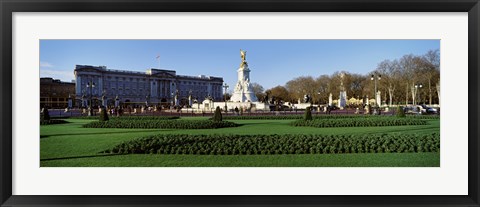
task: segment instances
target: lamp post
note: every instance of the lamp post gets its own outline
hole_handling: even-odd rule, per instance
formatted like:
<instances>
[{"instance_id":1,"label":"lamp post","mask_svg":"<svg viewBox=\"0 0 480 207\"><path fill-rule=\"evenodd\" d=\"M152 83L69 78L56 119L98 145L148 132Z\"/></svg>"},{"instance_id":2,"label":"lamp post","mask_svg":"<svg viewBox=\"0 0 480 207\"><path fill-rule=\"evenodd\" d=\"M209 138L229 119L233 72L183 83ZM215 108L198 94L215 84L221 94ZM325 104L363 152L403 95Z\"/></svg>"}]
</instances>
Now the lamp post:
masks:
<instances>
[{"instance_id":1,"label":"lamp post","mask_svg":"<svg viewBox=\"0 0 480 207\"><path fill-rule=\"evenodd\" d=\"M95 87L95 83L93 81L89 81L86 86L88 88L86 89L90 89L90 95L89 102L90 102L88 110L88 116L92 116L93 114L92 99L93 88Z\"/></svg>"},{"instance_id":2,"label":"lamp post","mask_svg":"<svg viewBox=\"0 0 480 207\"><path fill-rule=\"evenodd\" d=\"M225 112L227 112L227 99L226 94L227 96L227 90L229 87L225 82L223 86L225 92L224 93L225 108Z\"/></svg>"},{"instance_id":3,"label":"lamp post","mask_svg":"<svg viewBox=\"0 0 480 207\"><path fill-rule=\"evenodd\" d=\"M416 99L419 99L420 96L419 95L418 90L424 86L421 84L415 84L415 94L417 98ZM415 100L414 106L415 105L417 105L417 100Z\"/></svg>"},{"instance_id":4,"label":"lamp post","mask_svg":"<svg viewBox=\"0 0 480 207\"><path fill-rule=\"evenodd\" d=\"M320 98L321 92L317 92L318 98L318 105L320 108L321 96Z\"/></svg>"},{"instance_id":5,"label":"lamp post","mask_svg":"<svg viewBox=\"0 0 480 207\"><path fill-rule=\"evenodd\" d=\"M375 72L372 76L371 74L371 80L374 81L374 96L373 96L375 99L375 105L378 106L377 99L377 80L380 80L381 79L381 75L380 75L376 73Z\"/></svg>"},{"instance_id":6,"label":"lamp post","mask_svg":"<svg viewBox=\"0 0 480 207\"><path fill-rule=\"evenodd\" d=\"M320 112L321 102L321 96L320 98L321 92L319 92L321 91L317 92L318 98L318 105L317 110L318 108L317 113L318 115L319 110Z\"/></svg>"}]
</instances>

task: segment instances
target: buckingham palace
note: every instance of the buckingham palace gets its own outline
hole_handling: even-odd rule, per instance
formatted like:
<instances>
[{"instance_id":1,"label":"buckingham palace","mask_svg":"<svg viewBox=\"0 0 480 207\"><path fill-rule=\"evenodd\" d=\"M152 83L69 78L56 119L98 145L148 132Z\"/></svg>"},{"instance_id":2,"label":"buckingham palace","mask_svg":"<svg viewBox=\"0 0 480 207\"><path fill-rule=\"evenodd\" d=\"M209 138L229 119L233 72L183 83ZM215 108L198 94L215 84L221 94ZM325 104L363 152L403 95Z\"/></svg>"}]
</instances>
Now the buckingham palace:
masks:
<instances>
[{"instance_id":1,"label":"buckingham palace","mask_svg":"<svg viewBox=\"0 0 480 207\"><path fill-rule=\"evenodd\" d=\"M144 72L110 69L105 66L76 65L74 70L75 78L75 92L77 101L82 107L88 104L87 100L93 100L93 106L98 104L111 106L119 103L123 104L140 105L187 105L193 100L200 102L210 97L213 101L222 101L222 90L223 78L203 75L195 76L177 75L175 70L157 69L152 68Z\"/></svg>"}]
</instances>

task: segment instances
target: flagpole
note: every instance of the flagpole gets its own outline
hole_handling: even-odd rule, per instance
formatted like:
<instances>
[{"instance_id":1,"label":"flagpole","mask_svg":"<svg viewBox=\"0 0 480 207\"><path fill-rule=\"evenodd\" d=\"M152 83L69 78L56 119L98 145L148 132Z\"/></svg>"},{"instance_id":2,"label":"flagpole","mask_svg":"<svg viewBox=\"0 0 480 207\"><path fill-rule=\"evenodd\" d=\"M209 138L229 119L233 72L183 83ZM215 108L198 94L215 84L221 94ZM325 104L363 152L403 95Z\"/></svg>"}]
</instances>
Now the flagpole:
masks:
<instances>
[{"instance_id":1,"label":"flagpole","mask_svg":"<svg viewBox=\"0 0 480 207\"><path fill-rule=\"evenodd\" d=\"M160 55L158 54L156 58L158 61L158 69L160 69Z\"/></svg>"}]
</instances>

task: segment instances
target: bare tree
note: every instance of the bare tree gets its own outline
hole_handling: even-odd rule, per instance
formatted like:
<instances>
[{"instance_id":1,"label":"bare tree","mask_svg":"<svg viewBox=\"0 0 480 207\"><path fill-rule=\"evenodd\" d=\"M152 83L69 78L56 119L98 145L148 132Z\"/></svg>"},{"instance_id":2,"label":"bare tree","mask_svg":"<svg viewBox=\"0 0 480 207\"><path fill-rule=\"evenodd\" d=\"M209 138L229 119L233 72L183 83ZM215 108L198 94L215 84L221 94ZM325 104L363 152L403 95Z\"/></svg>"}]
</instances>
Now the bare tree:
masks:
<instances>
[{"instance_id":1,"label":"bare tree","mask_svg":"<svg viewBox=\"0 0 480 207\"><path fill-rule=\"evenodd\" d=\"M289 101L290 97L289 91L284 87L282 86L276 86L276 87L266 90L266 92L270 98L274 98L276 102L281 101Z\"/></svg>"},{"instance_id":2,"label":"bare tree","mask_svg":"<svg viewBox=\"0 0 480 207\"><path fill-rule=\"evenodd\" d=\"M402 78L401 75L401 68L399 62L396 60L392 61L388 60L385 60L378 64L376 71L378 74L382 75L382 78L380 82L380 86L388 92L389 102L389 106L392 106L394 97L395 91L399 84L399 80Z\"/></svg>"},{"instance_id":3,"label":"bare tree","mask_svg":"<svg viewBox=\"0 0 480 207\"><path fill-rule=\"evenodd\" d=\"M422 68L422 72L423 72L428 83L428 91L429 103L431 106L433 97L432 86L434 83L436 86L440 79L440 53L438 49L436 50L431 50L426 53L423 57L424 63Z\"/></svg>"},{"instance_id":4,"label":"bare tree","mask_svg":"<svg viewBox=\"0 0 480 207\"><path fill-rule=\"evenodd\" d=\"M315 99L317 98L317 84L313 77L309 76L301 76L303 77L298 77L292 80L287 82L286 87L291 97L291 99L296 100L302 100L305 95L309 95L311 97Z\"/></svg>"},{"instance_id":5,"label":"bare tree","mask_svg":"<svg viewBox=\"0 0 480 207\"><path fill-rule=\"evenodd\" d=\"M251 84L253 91L258 100L263 101L263 97L265 97L264 88L259 84L255 82Z\"/></svg>"},{"instance_id":6,"label":"bare tree","mask_svg":"<svg viewBox=\"0 0 480 207\"><path fill-rule=\"evenodd\" d=\"M314 81L316 81L317 89L317 96L319 103L327 103L329 94L331 91L331 78L327 75L321 75Z\"/></svg>"}]
</instances>

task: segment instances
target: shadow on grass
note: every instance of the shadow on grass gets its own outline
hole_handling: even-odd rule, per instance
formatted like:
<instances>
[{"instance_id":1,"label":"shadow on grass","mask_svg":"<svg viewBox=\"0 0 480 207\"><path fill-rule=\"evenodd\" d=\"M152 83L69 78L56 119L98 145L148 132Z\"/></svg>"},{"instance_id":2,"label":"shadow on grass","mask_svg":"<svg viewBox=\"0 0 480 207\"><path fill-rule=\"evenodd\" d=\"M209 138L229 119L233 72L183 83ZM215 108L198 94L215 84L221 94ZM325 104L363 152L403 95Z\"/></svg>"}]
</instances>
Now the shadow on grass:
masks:
<instances>
[{"instance_id":1,"label":"shadow on grass","mask_svg":"<svg viewBox=\"0 0 480 207\"><path fill-rule=\"evenodd\" d=\"M276 126L281 125L287 125L289 124L280 123L280 124L277 122L256 122L254 123L235 123L238 124L240 126L255 125L278 125Z\"/></svg>"},{"instance_id":2,"label":"shadow on grass","mask_svg":"<svg viewBox=\"0 0 480 207\"><path fill-rule=\"evenodd\" d=\"M423 127L414 129L408 128L410 129L406 129L392 130L388 132L390 133L395 132L393 133L400 132L408 132L421 131L429 129L434 129L439 127L433 126L428 126L422 125L426 127Z\"/></svg>"},{"instance_id":3,"label":"shadow on grass","mask_svg":"<svg viewBox=\"0 0 480 207\"><path fill-rule=\"evenodd\" d=\"M81 135L94 135L111 134L117 134L134 133L148 132L169 131L174 131L172 130L161 129L155 130L156 129L153 129L149 130L145 130L131 131L113 132L108 132L100 133L96 132L88 133L80 133L62 134L42 135L40 137L40 138L44 138L56 136L70 136L74 135L76 136Z\"/></svg>"},{"instance_id":4,"label":"shadow on grass","mask_svg":"<svg viewBox=\"0 0 480 207\"><path fill-rule=\"evenodd\" d=\"M61 160L74 159L87 158L100 157L117 156L122 155L126 155L124 154L97 154L99 155L94 155L78 156L66 157L56 158L40 159L40 161L46 161Z\"/></svg>"}]
</instances>

